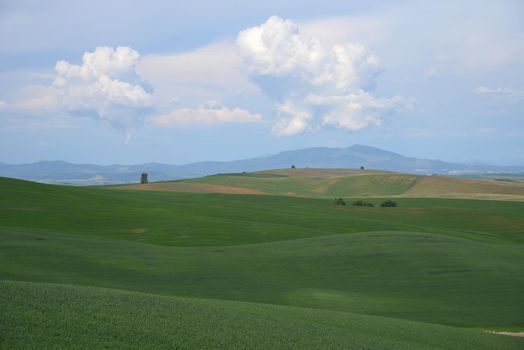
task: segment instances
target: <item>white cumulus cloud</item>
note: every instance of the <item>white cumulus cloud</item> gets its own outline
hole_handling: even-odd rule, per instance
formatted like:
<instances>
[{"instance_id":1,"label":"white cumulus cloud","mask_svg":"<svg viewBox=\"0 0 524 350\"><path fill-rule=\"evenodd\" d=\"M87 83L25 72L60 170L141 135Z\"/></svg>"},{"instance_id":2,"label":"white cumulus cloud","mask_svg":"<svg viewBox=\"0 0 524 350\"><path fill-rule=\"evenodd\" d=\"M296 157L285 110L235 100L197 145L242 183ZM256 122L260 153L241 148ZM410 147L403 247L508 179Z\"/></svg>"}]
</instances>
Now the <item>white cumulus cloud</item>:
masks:
<instances>
[{"instance_id":1,"label":"white cumulus cloud","mask_svg":"<svg viewBox=\"0 0 524 350\"><path fill-rule=\"evenodd\" d=\"M299 27L291 21L273 15L263 24L241 31L236 40L237 47L245 63L247 72L263 91L278 100L277 119L273 132L277 135L289 135L301 133L311 128L311 123L318 117L322 119L322 124L350 130L356 130L371 125L380 125L382 115L386 112L406 107L412 104L410 100L397 96L390 99L378 99L370 93L375 87L375 78L384 70L378 57L367 52L365 47L357 43L346 43L327 45L317 38L302 34Z\"/></svg>"},{"instance_id":2,"label":"white cumulus cloud","mask_svg":"<svg viewBox=\"0 0 524 350\"><path fill-rule=\"evenodd\" d=\"M152 122L157 125L163 127L169 127L177 125L198 124L231 123L250 123L263 121L261 114L252 113L245 109L239 108L230 109L226 107L214 108L207 106L200 106L196 108L190 108L186 107L182 108L177 108L166 114L159 115L152 118Z\"/></svg>"},{"instance_id":3,"label":"white cumulus cloud","mask_svg":"<svg viewBox=\"0 0 524 350\"><path fill-rule=\"evenodd\" d=\"M294 104L292 101L287 101L281 104L277 108L277 120L273 128L273 134L280 136L288 136L302 133L310 128L308 123L312 116L311 112Z\"/></svg>"},{"instance_id":4,"label":"white cumulus cloud","mask_svg":"<svg viewBox=\"0 0 524 350\"><path fill-rule=\"evenodd\" d=\"M98 47L92 52L84 52L80 66L64 60L56 62L54 78L51 84L30 86L25 89L28 97L24 100L17 103L18 108L37 111L64 111L74 114L93 116L100 119L106 120L114 127L123 131L128 135L129 130L143 121L144 116L151 108L151 94L146 91L145 84L136 73L135 69L140 60L140 55L134 50L128 47Z\"/></svg>"},{"instance_id":5,"label":"white cumulus cloud","mask_svg":"<svg viewBox=\"0 0 524 350\"><path fill-rule=\"evenodd\" d=\"M84 53L81 65L76 65L62 60L57 62L55 68L56 74L53 84L58 99L61 105L71 111L81 111L94 112L99 118L109 120L113 125L124 128L135 122L139 114L136 112L151 105L151 94L146 91L135 72L135 68L140 58L139 53L128 47L98 47L92 52Z\"/></svg>"},{"instance_id":6,"label":"white cumulus cloud","mask_svg":"<svg viewBox=\"0 0 524 350\"><path fill-rule=\"evenodd\" d=\"M376 98L367 92L359 91L360 92L337 96L331 96L309 95L305 100L310 104L316 106L329 106L333 107L328 112L324 114L322 120L324 125L329 125L353 131L358 130L369 125L382 126L382 120L381 115L386 111L393 111L406 109L410 110L414 101L412 100L397 96L390 98Z\"/></svg>"}]
</instances>

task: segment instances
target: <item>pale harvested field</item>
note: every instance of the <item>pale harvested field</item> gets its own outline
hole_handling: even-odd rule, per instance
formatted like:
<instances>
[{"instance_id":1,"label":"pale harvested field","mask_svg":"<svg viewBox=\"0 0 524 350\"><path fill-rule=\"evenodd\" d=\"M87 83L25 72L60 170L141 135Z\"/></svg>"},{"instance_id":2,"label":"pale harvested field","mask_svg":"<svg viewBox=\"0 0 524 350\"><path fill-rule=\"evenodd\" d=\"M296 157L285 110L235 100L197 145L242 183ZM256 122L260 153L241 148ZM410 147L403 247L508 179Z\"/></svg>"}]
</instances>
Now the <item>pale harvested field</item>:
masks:
<instances>
[{"instance_id":1,"label":"pale harvested field","mask_svg":"<svg viewBox=\"0 0 524 350\"><path fill-rule=\"evenodd\" d=\"M315 197L326 198L334 196L347 197L357 197L430 198L524 201L524 181L503 181L491 179L476 180L439 176L421 176L374 170L346 169L323 169L302 168L298 169L277 169L244 174L224 174L180 181L130 185L118 187L122 189L209 193L242 194L252 194L259 195L268 194L298 197Z\"/></svg>"},{"instance_id":2,"label":"pale harvested field","mask_svg":"<svg viewBox=\"0 0 524 350\"><path fill-rule=\"evenodd\" d=\"M214 193L237 194L254 194L261 195L266 193L257 190L246 188L213 184L199 183L173 182L165 182L161 183L152 183L121 186L117 188L122 189L141 190L156 191L188 192L204 193Z\"/></svg>"},{"instance_id":3,"label":"pale harvested field","mask_svg":"<svg viewBox=\"0 0 524 350\"><path fill-rule=\"evenodd\" d=\"M524 201L524 195L506 195L502 194L464 193L446 193L438 194L411 194L393 195L387 197L396 198L431 198L454 199L461 199L484 200L490 200L513 201ZM380 196L367 196L370 198L374 197L381 198Z\"/></svg>"},{"instance_id":4,"label":"pale harvested field","mask_svg":"<svg viewBox=\"0 0 524 350\"><path fill-rule=\"evenodd\" d=\"M385 171L380 170L342 169L327 169L307 168L287 169L282 169L268 170L253 172L256 174L277 175L291 177L309 178L320 179L331 179L344 178L350 176L372 175L385 174L394 174L396 173Z\"/></svg>"},{"instance_id":5,"label":"pale harvested field","mask_svg":"<svg viewBox=\"0 0 524 350\"><path fill-rule=\"evenodd\" d=\"M416 185L407 191L405 195L415 195L440 194L444 195L465 194L490 194L516 196L524 196L524 182L518 181L514 181L510 182L493 180L480 180L464 179L436 176L421 176L417 181Z\"/></svg>"}]
</instances>

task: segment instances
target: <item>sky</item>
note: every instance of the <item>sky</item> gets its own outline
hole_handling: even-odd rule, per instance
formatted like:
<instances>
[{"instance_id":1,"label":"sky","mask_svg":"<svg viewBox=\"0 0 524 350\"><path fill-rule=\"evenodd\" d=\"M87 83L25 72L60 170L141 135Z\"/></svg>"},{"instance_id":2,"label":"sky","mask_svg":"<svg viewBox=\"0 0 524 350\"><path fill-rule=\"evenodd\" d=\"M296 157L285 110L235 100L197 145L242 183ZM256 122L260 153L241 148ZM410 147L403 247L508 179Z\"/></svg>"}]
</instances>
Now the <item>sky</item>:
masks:
<instances>
[{"instance_id":1,"label":"sky","mask_svg":"<svg viewBox=\"0 0 524 350\"><path fill-rule=\"evenodd\" d=\"M524 166L524 2L519 0L479 1L272 1L109 1L48 1L0 0L0 162L17 164L46 160L63 160L76 163L127 164L154 162L177 164L209 160L235 160L308 147L344 147L362 143L411 156L458 162Z\"/></svg>"}]
</instances>

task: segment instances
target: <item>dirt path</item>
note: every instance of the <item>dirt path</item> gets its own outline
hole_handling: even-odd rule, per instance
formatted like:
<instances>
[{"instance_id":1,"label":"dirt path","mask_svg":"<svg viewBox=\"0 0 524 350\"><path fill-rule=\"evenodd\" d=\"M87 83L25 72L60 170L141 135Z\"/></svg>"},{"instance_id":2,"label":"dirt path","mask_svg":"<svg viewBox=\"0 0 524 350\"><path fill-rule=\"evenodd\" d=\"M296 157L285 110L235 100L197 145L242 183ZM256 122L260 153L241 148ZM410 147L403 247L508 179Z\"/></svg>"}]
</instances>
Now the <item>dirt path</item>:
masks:
<instances>
[{"instance_id":1,"label":"dirt path","mask_svg":"<svg viewBox=\"0 0 524 350\"><path fill-rule=\"evenodd\" d=\"M520 337L524 337L524 332L498 332L490 331L490 333L492 333L502 335L511 336Z\"/></svg>"}]
</instances>

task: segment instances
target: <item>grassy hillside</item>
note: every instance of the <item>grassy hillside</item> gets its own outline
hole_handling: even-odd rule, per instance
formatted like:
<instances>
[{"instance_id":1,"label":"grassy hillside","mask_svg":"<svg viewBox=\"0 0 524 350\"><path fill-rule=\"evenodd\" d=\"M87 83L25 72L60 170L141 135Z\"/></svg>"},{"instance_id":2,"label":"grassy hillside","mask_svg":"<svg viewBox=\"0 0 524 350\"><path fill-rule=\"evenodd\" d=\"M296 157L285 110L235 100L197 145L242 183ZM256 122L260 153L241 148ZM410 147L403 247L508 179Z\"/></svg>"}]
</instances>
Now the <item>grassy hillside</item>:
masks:
<instances>
[{"instance_id":1,"label":"grassy hillside","mask_svg":"<svg viewBox=\"0 0 524 350\"><path fill-rule=\"evenodd\" d=\"M398 199L399 208L359 208L333 205L332 199L315 199L272 196L178 193L146 191L131 191L46 185L3 178L0 182L0 219L3 226L15 230L77 234L166 245L187 246L200 246L235 245L288 240L337 234L373 231L400 231L431 232L478 239L524 242L524 216L524 203L518 202L457 200L441 199ZM378 198L371 201L378 205L383 199Z\"/></svg>"},{"instance_id":2,"label":"grassy hillside","mask_svg":"<svg viewBox=\"0 0 524 350\"><path fill-rule=\"evenodd\" d=\"M0 348L32 348L44 340L55 346L130 348L148 344L156 347L271 348L278 343L282 348L329 347L335 348L412 349L508 349L524 347L524 340L484 333L486 329L517 331L524 329L524 202L440 199L398 199L399 208L360 208L335 206L330 199L266 196L159 192L53 186L0 178L0 281L0 327L6 331L0 337Z\"/></svg>"},{"instance_id":3,"label":"grassy hillside","mask_svg":"<svg viewBox=\"0 0 524 350\"><path fill-rule=\"evenodd\" d=\"M107 287L157 294L212 298L300 306L386 316L466 327L516 329L524 327L524 253L521 245L485 243L434 234L402 232L382 232L332 236L243 246L217 247L168 247L74 236L2 231L0 247L3 253L0 262L2 279L47 282Z\"/></svg>"},{"instance_id":4,"label":"grassy hillside","mask_svg":"<svg viewBox=\"0 0 524 350\"><path fill-rule=\"evenodd\" d=\"M524 181L500 181L493 179L477 180L435 176L423 176L367 170L331 169L282 169L251 173L223 174L188 180L154 183L143 185L129 185L124 187L129 189L187 192L210 192L240 194L270 194L319 198L340 197L369 196L373 197L382 196L407 197L485 199L524 200Z\"/></svg>"},{"instance_id":5,"label":"grassy hillside","mask_svg":"<svg viewBox=\"0 0 524 350\"><path fill-rule=\"evenodd\" d=\"M0 282L0 294L11 302L1 305L0 326L3 331L0 341L0 347L7 349L43 348L57 346L80 349L111 348L141 349L146 348L175 349L307 349L311 348L362 349L442 349L459 347L463 349L521 349L523 342L519 339L483 333L479 331L385 318L320 310L245 303L157 296L103 289L16 282Z\"/></svg>"}]
</instances>

